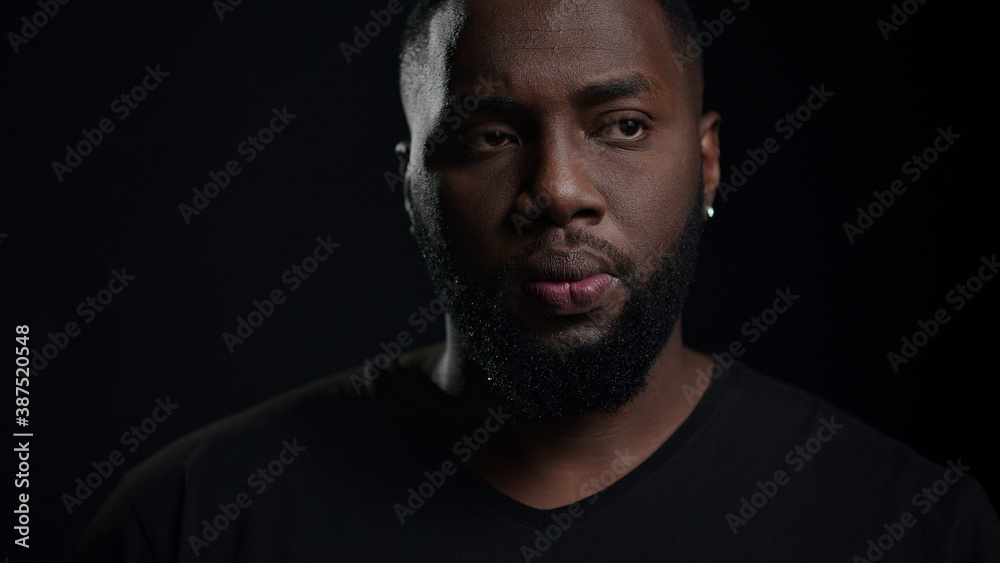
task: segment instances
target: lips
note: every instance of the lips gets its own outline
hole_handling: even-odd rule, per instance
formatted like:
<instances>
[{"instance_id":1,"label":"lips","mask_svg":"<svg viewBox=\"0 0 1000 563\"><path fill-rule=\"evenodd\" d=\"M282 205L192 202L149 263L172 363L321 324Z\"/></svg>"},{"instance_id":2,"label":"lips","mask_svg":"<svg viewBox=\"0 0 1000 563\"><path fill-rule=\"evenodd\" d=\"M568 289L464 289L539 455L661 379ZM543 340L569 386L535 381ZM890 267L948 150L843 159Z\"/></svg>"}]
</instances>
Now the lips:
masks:
<instances>
[{"instance_id":1,"label":"lips","mask_svg":"<svg viewBox=\"0 0 1000 563\"><path fill-rule=\"evenodd\" d=\"M586 248L568 250L545 250L530 257L525 264L525 281L521 287L531 301L548 313L558 315L574 315L586 313L595 308L608 293L615 278L612 264L604 257Z\"/></svg>"}]
</instances>

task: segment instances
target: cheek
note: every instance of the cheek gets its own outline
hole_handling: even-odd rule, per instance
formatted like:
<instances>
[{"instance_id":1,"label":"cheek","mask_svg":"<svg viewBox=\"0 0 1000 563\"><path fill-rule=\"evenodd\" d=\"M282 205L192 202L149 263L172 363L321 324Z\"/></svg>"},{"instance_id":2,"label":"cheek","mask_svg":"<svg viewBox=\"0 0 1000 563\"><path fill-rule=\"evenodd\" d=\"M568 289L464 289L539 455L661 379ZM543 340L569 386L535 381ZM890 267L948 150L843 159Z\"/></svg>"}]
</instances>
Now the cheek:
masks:
<instances>
[{"instance_id":1,"label":"cheek","mask_svg":"<svg viewBox=\"0 0 1000 563\"><path fill-rule=\"evenodd\" d=\"M442 217L452 236L450 240L457 258L476 273L483 276L493 275L504 263L506 250L502 244L504 229L511 213L512 190L503 183L504 179L491 175L484 175L461 171L453 171L442 174L440 197Z\"/></svg>"},{"instance_id":2,"label":"cheek","mask_svg":"<svg viewBox=\"0 0 1000 563\"><path fill-rule=\"evenodd\" d=\"M617 226L630 247L629 252L641 263L658 263L660 257L671 248L683 231L691 206L695 203L699 181L700 167L685 165L692 157L675 153L670 156L659 155L632 161L626 166L610 167L614 171L604 182L609 215L604 219Z\"/></svg>"}]
</instances>

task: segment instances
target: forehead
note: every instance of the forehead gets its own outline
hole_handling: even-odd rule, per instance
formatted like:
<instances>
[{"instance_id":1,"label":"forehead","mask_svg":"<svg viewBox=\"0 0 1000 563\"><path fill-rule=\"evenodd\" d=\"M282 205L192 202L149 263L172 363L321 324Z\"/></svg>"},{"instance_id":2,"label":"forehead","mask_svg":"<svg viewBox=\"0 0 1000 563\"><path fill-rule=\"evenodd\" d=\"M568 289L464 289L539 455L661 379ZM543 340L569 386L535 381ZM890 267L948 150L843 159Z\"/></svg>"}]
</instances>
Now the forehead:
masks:
<instances>
[{"instance_id":1,"label":"forehead","mask_svg":"<svg viewBox=\"0 0 1000 563\"><path fill-rule=\"evenodd\" d=\"M448 89L453 92L465 90L487 79L525 97L546 92L569 91L622 76L639 77L659 87L679 91L684 85L683 69L674 56L670 26L657 0L523 0L468 0L464 6L464 23L449 58Z\"/></svg>"}]
</instances>

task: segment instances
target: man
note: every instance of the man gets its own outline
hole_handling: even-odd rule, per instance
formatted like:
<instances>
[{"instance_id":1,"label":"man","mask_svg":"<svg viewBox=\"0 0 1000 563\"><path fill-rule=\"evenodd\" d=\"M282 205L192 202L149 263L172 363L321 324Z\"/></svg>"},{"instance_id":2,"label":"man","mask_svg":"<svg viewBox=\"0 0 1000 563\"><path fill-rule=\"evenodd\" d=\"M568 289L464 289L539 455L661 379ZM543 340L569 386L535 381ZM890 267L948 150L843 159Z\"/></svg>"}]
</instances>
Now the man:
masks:
<instances>
[{"instance_id":1,"label":"man","mask_svg":"<svg viewBox=\"0 0 1000 563\"><path fill-rule=\"evenodd\" d=\"M352 370L291 393L188 437L129 474L97 519L80 550L80 561L325 561L329 560L564 561L732 560L847 561L989 561L1000 557L1000 525L980 486L959 459L939 467L814 397L764 377L722 355L709 357L683 346L680 313L694 266L701 227L709 217L720 177L719 114L703 111L700 60L686 47L694 25L684 4L672 1L445 0L418 4L408 24L401 60L401 94L412 137L396 148L406 167L405 203L417 238L448 316L446 343L406 355L378 374Z\"/></svg>"}]
</instances>

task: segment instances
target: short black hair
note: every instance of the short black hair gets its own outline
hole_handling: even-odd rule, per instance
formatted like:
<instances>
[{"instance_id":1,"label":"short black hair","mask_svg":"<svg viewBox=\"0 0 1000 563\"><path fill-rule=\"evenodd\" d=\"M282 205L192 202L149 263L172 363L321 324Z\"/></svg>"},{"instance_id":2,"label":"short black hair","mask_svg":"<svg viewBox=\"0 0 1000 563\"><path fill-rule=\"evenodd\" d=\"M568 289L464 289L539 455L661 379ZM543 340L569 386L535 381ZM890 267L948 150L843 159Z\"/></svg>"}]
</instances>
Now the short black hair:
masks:
<instances>
[{"instance_id":1,"label":"short black hair","mask_svg":"<svg viewBox=\"0 0 1000 563\"><path fill-rule=\"evenodd\" d=\"M696 35L698 31L697 23L687 2L683 0L660 0L659 3L665 14L673 36L675 56L685 66L692 66L700 71L702 64L701 49L697 48ZM409 14L402 36L400 51L401 74L407 71L406 66L414 60L413 55L418 55L429 42L429 23L435 13L447 0L419 0Z\"/></svg>"}]
</instances>

